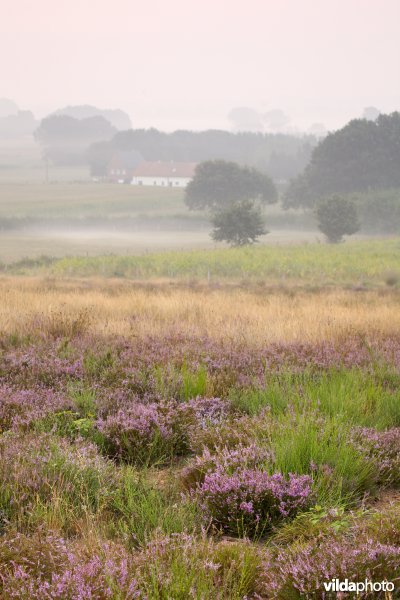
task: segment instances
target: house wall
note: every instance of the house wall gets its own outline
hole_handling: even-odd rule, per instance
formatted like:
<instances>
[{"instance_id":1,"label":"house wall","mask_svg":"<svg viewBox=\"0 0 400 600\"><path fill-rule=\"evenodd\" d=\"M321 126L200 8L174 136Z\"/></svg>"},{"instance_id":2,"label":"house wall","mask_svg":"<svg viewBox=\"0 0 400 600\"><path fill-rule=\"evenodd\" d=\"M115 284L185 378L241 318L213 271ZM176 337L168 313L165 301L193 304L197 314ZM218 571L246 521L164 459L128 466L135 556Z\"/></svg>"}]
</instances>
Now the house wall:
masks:
<instances>
[{"instance_id":1,"label":"house wall","mask_svg":"<svg viewBox=\"0 0 400 600\"><path fill-rule=\"evenodd\" d=\"M129 172L127 169L123 168L117 168L113 167L113 168L108 169L108 178L110 182L119 183L123 183L128 182L132 175L132 170Z\"/></svg>"},{"instance_id":2,"label":"house wall","mask_svg":"<svg viewBox=\"0 0 400 600\"><path fill-rule=\"evenodd\" d=\"M132 185L154 186L167 187L186 187L191 180L191 178L179 177L162 177L134 176L132 180Z\"/></svg>"}]
</instances>

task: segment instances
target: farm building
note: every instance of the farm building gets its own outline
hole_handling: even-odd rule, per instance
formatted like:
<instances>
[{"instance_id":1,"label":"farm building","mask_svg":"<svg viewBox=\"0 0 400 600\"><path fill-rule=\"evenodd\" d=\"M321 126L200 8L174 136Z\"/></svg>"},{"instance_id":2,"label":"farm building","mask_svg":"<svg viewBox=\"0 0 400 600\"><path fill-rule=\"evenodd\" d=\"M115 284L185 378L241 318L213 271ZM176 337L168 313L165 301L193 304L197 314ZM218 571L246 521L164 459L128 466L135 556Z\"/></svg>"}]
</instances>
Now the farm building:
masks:
<instances>
[{"instance_id":1,"label":"farm building","mask_svg":"<svg viewBox=\"0 0 400 600\"><path fill-rule=\"evenodd\" d=\"M107 177L108 181L116 183L127 183L131 182L134 170L143 160L143 159L139 152L135 151L119 152L114 154L107 166Z\"/></svg>"},{"instance_id":2,"label":"farm building","mask_svg":"<svg viewBox=\"0 0 400 600\"><path fill-rule=\"evenodd\" d=\"M145 161L138 165L133 174L132 185L155 186L178 187L186 187L193 177L197 163L189 162L163 162L159 161L155 162L151 162Z\"/></svg>"}]
</instances>

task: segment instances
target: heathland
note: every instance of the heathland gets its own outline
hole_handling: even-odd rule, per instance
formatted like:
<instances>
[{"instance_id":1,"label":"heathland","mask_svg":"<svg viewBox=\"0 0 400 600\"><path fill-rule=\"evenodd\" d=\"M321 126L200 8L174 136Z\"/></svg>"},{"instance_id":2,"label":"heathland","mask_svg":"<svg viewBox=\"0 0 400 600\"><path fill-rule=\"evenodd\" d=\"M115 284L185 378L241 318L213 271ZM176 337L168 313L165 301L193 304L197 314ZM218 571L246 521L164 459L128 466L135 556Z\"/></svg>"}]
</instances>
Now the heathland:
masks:
<instances>
[{"instance_id":1,"label":"heathland","mask_svg":"<svg viewBox=\"0 0 400 600\"><path fill-rule=\"evenodd\" d=\"M326 598L323 583L335 578L389 583L398 589L400 573L400 350L399 239L329 245L318 244L121 257L42 259L11 265L0 278L0 598L195 599L275 599ZM396 598L396 591L369 595L374 598Z\"/></svg>"},{"instance_id":2,"label":"heathland","mask_svg":"<svg viewBox=\"0 0 400 600\"><path fill-rule=\"evenodd\" d=\"M210 242L207 214L189 212L181 192L92 183L82 172L50 174L50 183L40 182L37 170L16 182L0 173L2 245L0 287L0 593L1 599L102 599L216 600L328 598L323 588L332 578L391 583L395 591L371 593L369 598L397 598L400 578L400 239L359 239L336 245L323 244L310 217L272 207L266 215L273 233L251 248L215 249Z\"/></svg>"}]
</instances>

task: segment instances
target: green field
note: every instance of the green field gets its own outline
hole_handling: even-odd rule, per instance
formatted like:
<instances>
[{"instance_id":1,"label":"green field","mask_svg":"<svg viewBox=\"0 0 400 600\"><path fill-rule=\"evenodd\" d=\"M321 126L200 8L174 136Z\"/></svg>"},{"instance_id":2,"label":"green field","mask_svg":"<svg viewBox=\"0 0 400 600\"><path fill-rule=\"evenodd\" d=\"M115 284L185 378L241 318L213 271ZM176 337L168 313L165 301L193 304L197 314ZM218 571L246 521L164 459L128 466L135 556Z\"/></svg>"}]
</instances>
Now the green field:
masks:
<instances>
[{"instance_id":1,"label":"green field","mask_svg":"<svg viewBox=\"0 0 400 600\"><path fill-rule=\"evenodd\" d=\"M67 218L79 219L101 217L105 218L134 217L143 215L162 216L168 216L189 213L183 202L183 192L179 190L144 188L137 188L132 186L101 183L96 183L89 181L87 183L61 182L24 184L26 183L0 183L0 218L32 218L36 219Z\"/></svg>"},{"instance_id":2,"label":"green field","mask_svg":"<svg viewBox=\"0 0 400 600\"><path fill-rule=\"evenodd\" d=\"M58 276L91 277L89 276L122 277L138 279L158 278L231 280L244 279L285 282L289 281L321 285L344 284L359 286L382 284L397 285L397 280L400 276L400 240L395 238L390 240L374 240L353 242L337 245L320 244L270 245L233 249L207 249L187 251L174 251L134 256L113 255L93 257L67 257L51 262L41 260L25 261L9 267L10 272L25 274L46 274Z\"/></svg>"}]
</instances>

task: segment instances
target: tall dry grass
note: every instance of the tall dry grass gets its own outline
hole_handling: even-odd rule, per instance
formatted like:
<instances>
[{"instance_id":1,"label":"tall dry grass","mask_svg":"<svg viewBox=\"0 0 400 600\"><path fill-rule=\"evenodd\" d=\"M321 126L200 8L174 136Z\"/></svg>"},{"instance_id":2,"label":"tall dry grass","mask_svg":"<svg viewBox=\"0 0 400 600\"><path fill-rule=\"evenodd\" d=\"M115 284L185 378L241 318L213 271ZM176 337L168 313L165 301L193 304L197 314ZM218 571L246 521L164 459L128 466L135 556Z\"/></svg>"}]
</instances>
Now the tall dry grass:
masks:
<instances>
[{"instance_id":1,"label":"tall dry grass","mask_svg":"<svg viewBox=\"0 0 400 600\"><path fill-rule=\"evenodd\" d=\"M352 334L369 336L392 334L400 329L400 295L395 289L360 291L338 289L314 291L283 289L231 288L227 286L215 289L207 287L174 287L165 283L146 285L114 280L57 280L3 277L0 281L0 332L25 334L40 329L56 337L80 334L84 331L140 337L148 335L163 336L171 332L181 332L198 336L206 335L216 339L233 339L254 345L275 342L334 340Z\"/></svg>"}]
</instances>

